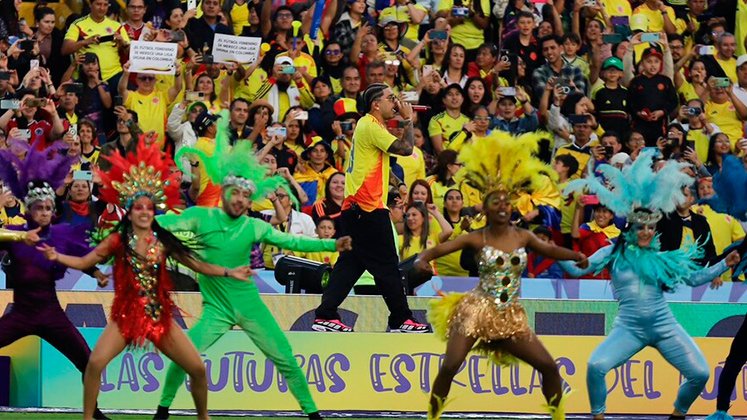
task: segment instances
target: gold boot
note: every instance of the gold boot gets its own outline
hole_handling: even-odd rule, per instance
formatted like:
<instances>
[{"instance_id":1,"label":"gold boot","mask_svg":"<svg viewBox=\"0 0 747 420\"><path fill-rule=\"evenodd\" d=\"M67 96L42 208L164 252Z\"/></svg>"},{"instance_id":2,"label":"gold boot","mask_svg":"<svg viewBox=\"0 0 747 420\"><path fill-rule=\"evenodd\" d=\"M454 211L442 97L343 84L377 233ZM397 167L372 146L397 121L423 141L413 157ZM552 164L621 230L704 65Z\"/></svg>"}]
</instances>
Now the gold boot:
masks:
<instances>
[{"instance_id":1,"label":"gold boot","mask_svg":"<svg viewBox=\"0 0 747 420\"><path fill-rule=\"evenodd\" d=\"M445 408L448 403L445 398L439 396L431 393L430 395L428 411L427 416L427 420L439 420ZM435 406L430 402L434 400L436 401Z\"/></svg>"},{"instance_id":2,"label":"gold boot","mask_svg":"<svg viewBox=\"0 0 747 420\"><path fill-rule=\"evenodd\" d=\"M552 405L558 397L557 395L551 399L549 404L545 404L544 406L551 415L551 420L565 420L565 406L567 399L568 393L563 393L560 397L559 402L557 406Z\"/></svg>"}]
</instances>

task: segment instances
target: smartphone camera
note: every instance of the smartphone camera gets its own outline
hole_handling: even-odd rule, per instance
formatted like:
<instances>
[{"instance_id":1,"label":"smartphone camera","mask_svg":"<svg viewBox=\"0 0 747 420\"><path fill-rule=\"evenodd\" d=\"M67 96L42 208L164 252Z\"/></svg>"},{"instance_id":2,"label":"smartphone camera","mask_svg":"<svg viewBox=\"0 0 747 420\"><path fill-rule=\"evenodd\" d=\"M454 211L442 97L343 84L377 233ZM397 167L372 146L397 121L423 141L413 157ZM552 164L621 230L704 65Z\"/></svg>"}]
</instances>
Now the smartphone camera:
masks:
<instances>
[{"instance_id":1,"label":"smartphone camera","mask_svg":"<svg viewBox=\"0 0 747 420\"><path fill-rule=\"evenodd\" d=\"M695 116L699 116L702 112L701 108L697 107L688 107L687 110L687 115L695 117Z\"/></svg>"}]
</instances>

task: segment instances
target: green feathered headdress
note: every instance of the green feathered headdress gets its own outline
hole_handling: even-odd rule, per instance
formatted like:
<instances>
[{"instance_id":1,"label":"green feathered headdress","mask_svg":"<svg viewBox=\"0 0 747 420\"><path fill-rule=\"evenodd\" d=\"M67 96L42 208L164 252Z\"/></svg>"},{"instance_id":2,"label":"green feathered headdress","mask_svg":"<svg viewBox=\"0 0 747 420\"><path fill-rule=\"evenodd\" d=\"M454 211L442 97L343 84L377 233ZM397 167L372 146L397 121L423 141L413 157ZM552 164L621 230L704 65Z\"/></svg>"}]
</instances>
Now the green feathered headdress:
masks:
<instances>
[{"instance_id":1,"label":"green feathered headdress","mask_svg":"<svg viewBox=\"0 0 747 420\"><path fill-rule=\"evenodd\" d=\"M268 176L268 168L258 162L251 142L246 140L239 141L231 147L229 140L229 114L227 110L223 110L220 114L221 118L216 121L217 127L217 132L215 141L216 145L213 154L209 155L202 151L192 147L185 147L179 150L174 157L182 172L190 170L183 167L184 163L181 157L187 155L192 155L198 157L212 183L223 187L234 186L252 191L252 200L258 200L282 187L290 193L289 183L280 176ZM294 199L294 194L288 194Z\"/></svg>"}]
</instances>

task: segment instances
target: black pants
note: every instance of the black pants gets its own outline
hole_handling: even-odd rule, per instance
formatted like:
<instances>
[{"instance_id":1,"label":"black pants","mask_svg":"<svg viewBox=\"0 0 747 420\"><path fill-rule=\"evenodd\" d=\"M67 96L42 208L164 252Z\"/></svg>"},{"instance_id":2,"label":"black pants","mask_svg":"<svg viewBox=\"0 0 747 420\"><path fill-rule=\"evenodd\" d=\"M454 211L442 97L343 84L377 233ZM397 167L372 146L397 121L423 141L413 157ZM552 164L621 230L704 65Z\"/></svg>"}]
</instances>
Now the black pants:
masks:
<instances>
[{"instance_id":1,"label":"black pants","mask_svg":"<svg viewBox=\"0 0 747 420\"><path fill-rule=\"evenodd\" d=\"M731 345L730 351L726 359L724 367L720 375L718 383L717 410L728 411L730 404L730 399L735 386L735 382L747 359L747 318L745 318Z\"/></svg>"},{"instance_id":2,"label":"black pants","mask_svg":"<svg viewBox=\"0 0 747 420\"><path fill-rule=\"evenodd\" d=\"M316 310L317 319L340 319L337 309L366 269L374 276L374 280L384 299L390 313L388 322L390 327L397 328L406 320L413 318L405 296L398 266L398 259L388 210L382 209L366 212L355 206L353 208L343 211L339 220L342 236L352 236L352 251L342 252L332 272L329 283L323 294L321 304Z\"/></svg>"}]
</instances>

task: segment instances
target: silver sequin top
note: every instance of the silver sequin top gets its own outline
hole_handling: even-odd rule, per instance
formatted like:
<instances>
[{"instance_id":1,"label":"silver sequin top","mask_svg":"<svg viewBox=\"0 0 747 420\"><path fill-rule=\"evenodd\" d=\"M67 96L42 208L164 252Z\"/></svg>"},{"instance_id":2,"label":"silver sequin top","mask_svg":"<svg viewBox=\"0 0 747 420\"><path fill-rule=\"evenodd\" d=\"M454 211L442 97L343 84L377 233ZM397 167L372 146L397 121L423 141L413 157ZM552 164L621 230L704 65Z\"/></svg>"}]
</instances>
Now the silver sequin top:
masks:
<instances>
[{"instance_id":1,"label":"silver sequin top","mask_svg":"<svg viewBox=\"0 0 747 420\"><path fill-rule=\"evenodd\" d=\"M494 302L498 307L502 307L514 302L518 299L521 280L521 276L527 264L527 251L522 247L510 253L503 252L486 244L482 249L479 260L478 269L480 281L478 287L478 289L494 298Z\"/></svg>"}]
</instances>

